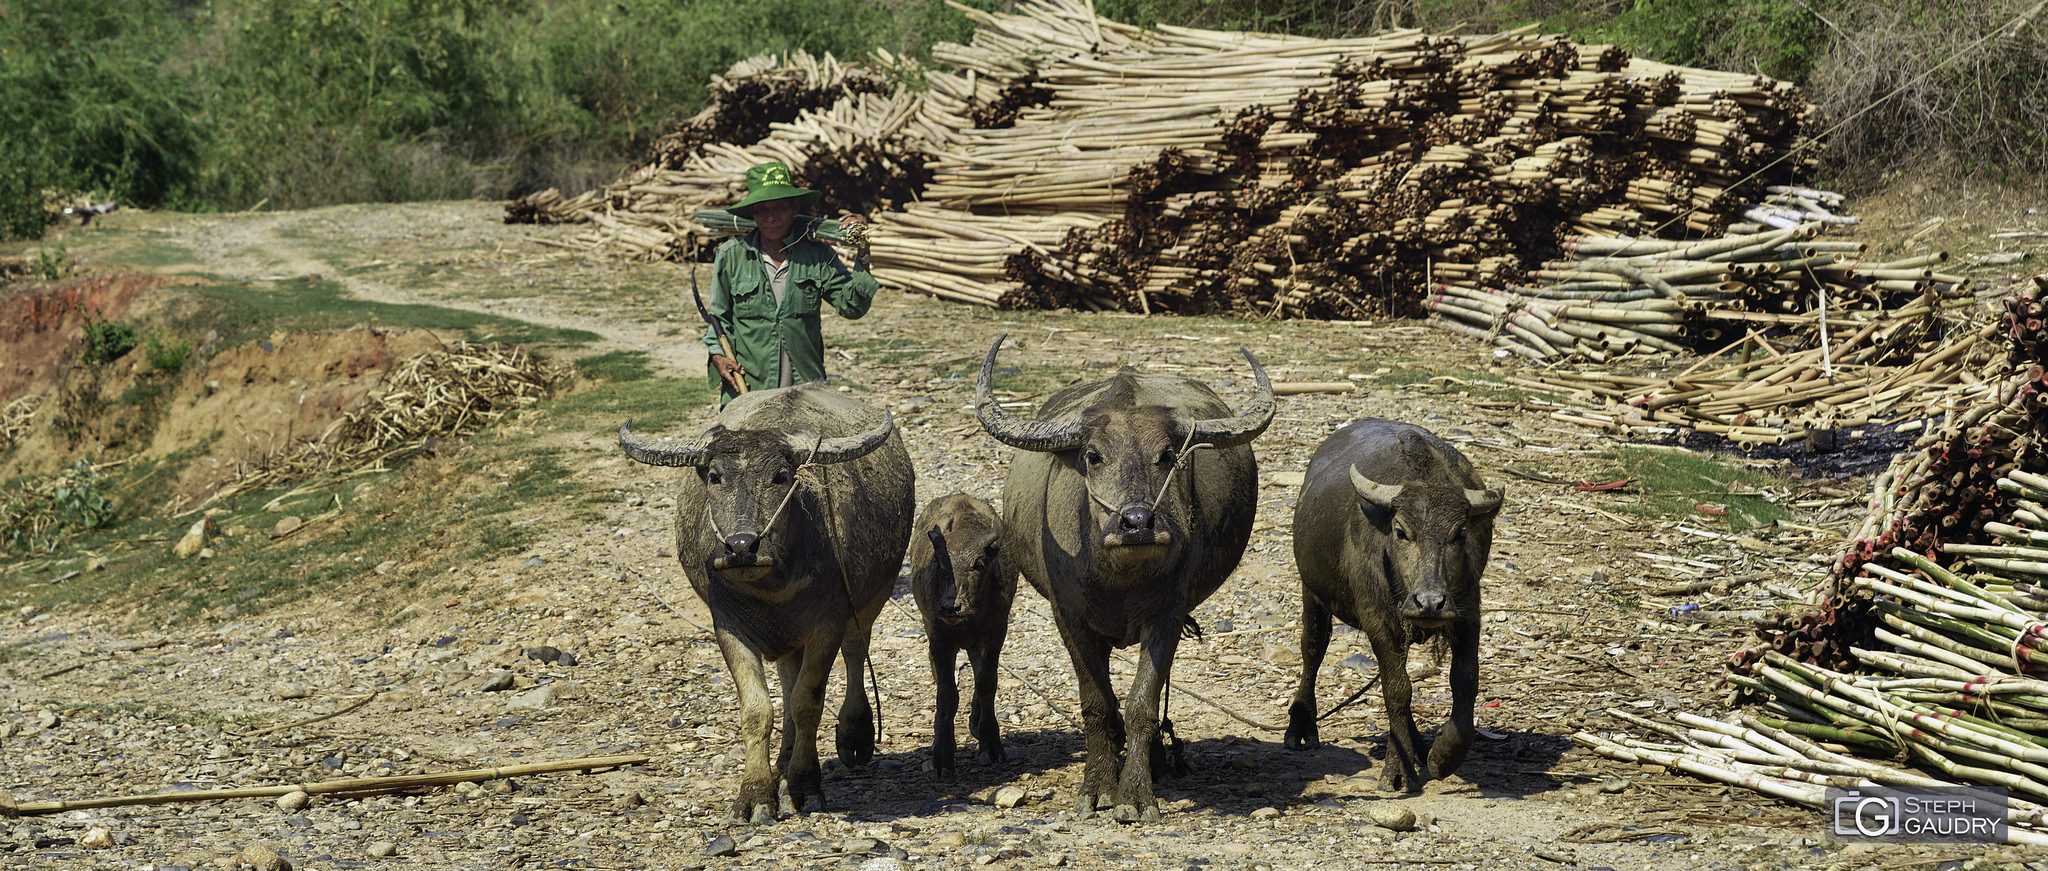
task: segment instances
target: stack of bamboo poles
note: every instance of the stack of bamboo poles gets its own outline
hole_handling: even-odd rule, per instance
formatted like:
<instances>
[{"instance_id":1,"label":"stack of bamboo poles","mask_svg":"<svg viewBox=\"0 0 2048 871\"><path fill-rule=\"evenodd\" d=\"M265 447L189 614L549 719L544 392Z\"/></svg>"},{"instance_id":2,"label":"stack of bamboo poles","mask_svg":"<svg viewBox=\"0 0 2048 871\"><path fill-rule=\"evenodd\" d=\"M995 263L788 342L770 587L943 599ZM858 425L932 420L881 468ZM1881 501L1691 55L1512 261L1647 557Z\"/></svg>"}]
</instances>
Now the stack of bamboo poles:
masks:
<instances>
[{"instance_id":1,"label":"stack of bamboo poles","mask_svg":"<svg viewBox=\"0 0 2048 871\"><path fill-rule=\"evenodd\" d=\"M605 189L553 205L564 221L589 222L593 229L565 241L542 240L547 244L582 251L602 249L622 251L637 259L681 259L718 233L695 223L689 215L704 208L735 202L743 196L746 169L762 162L780 161L818 181L807 181L822 188L859 189L864 199L835 200L832 205L858 212L911 200L927 176L920 152L901 135L918 113L917 96L899 91L889 95L860 94L824 109L801 112L794 121L773 123L771 135L745 148L715 142L686 157L676 169L651 164Z\"/></svg>"},{"instance_id":2,"label":"stack of bamboo poles","mask_svg":"<svg viewBox=\"0 0 2048 871\"><path fill-rule=\"evenodd\" d=\"M885 285L965 303L1014 308L1034 307L1025 301L1004 296L1023 293L1024 283L1010 279L1011 270L1025 268L1019 265L1052 252L1074 231L1090 231L1102 222L1079 214L988 216L942 209L924 204L913 204L902 211L877 214L871 240L875 277Z\"/></svg>"},{"instance_id":3,"label":"stack of bamboo poles","mask_svg":"<svg viewBox=\"0 0 2048 871\"><path fill-rule=\"evenodd\" d=\"M746 146L768 138L776 124L793 122L802 112L828 109L840 101L861 94L887 95L894 89L880 71L867 65L841 63L829 53L818 58L799 50L783 56L766 55L742 60L710 81L711 104L654 142L653 163L664 168L680 168L706 146L718 143Z\"/></svg>"},{"instance_id":4,"label":"stack of bamboo poles","mask_svg":"<svg viewBox=\"0 0 2048 871\"><path fill-rule=\"evenodd\" d=\"M381 392L347 414L316 439L289 446L209 496L207 502L308 477L336 467L353 467L425 450L431 439L472 434L509 413L551 396L568 377L567 369L538 359L513 346L460 343L446 349L419 354L402 360L380 383Z\"/></svg>"},{"instance_id":5,"label":"stack of bamboo poles","mask_svg":"<svg viewBox=\"0 0 2048 871\"><path fill-rule=\"evenodd\" d=\"M689 212L730 200L749 162L782 158L839 207L863 210L917 201L959 216L1068 216L1089 229L1043 251L1013 245L1002 286L964 295L979 302L1156 312L1227 312L1284 317L1419 315L1431 266L1497 287L1558 252L1569 233L1716 233L1801 174L1812 113L1795 88L1774 80L1661 65L1523 30L1483 36L1433 36L1410 30L1335 40L1115 24L1074 0L1028 0L1007 14L962 9L978 26L968 45L938 45L932 54L951 69L922 71L926 87L888 110L889 121L829 143L779 128L757 143L706 143L683 165L656 165L598 194L546 205L601 225L565 246L622 249L638 257L681 257ZM948 273L922 284L951 287L988 280L987 263L882 259L877 267ZM863 156L839 172L823 154ZM871 61L905 71L903 61L878 53ZM877 97L844 95L839 105Z\"/></svg>"},{"instance_id":6,"label":"stack of bamboo poles","mask_svg":"<svg viewBox=\"0 0 2048 871\"><path fill-rule=\"evenodd\" d=\"M1816 349L1828 344L1831 328L1845 348L1828 351L1845 363L1884 362L1870 357L1919 349L1871 345L1861 357L1851 353L1855 345L1876 337L1882 324L1930 313L1944 302L1966 296L1968 280L1936 269L1946 256L1938 253L1885 262L1859 260L1860 242L1816 239L1824 224L1816 222L1698 242L1578 236L1565 240L1568 259L1545 262L1504 291L1487 290L1483 277L1456 269L1432 285L1431 322L1449 331L1471 335L1539 362L1572 355L1600 362L1635 351L1687 352L1722 347L1756 329L1773 329L1780 339Z\"/></svg>"},{"instance_id":7,"label":"stack of bamboo poles","mask_svg":"<svg viewBox=\"0 0 2048 871\"><path fill-rule=\"evenodd\" d=\"M2014 842L2048 843L2048 701L2048 478L2048 367L2040 297L2048 292L2048 277L2040 277L2034 292L2009 299L2002 329L2005 349L1980 383L1956 387L1940 404L1945 417L1875 482L1870 509L1856 539L1802 610L1758 623L1759 644L1735 656L1726 680L1757 706L1726 723L1682 714L1676 727L1610 711L1632 725L1662 733L1678 744L1582 733L1574 740L1614 759L1665 766L1812 805L1821 786L1977 784L2009 789ZM1907 758L1923 770L1908 770L1849 756L1852 751Z\"/></svg>"}]
</instances>

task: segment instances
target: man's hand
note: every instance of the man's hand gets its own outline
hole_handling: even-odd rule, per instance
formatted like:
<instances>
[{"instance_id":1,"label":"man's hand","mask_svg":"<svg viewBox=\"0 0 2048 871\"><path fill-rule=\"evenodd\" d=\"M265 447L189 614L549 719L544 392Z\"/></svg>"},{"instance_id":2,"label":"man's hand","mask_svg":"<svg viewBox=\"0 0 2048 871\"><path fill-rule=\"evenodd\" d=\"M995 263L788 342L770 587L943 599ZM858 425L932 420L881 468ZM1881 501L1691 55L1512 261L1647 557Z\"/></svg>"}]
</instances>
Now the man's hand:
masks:
<instances>
[{"instance_id":1,"label":"man's hand","mask_svg":"<svg viewBox=\"0 0 2048 871\"><path fill-rule=\"evenodd\" d=\"M858 233L857 237L860 241L854 246L855 256L855 267L863 271L867 270L870 260L870 247L865 233ZM838 220L842 227L853 225L864 225L868 223L864 215L843 211Z\"/></svg>"},{"instance_id":2,"label":"man's hand","mask_svg":"<svg viewBox=\"0 0 2048 871\"><path fill-rule=\"evenodd\" d=\"M745 392L744 381L745 369L733 359L722 354L712 354L709 359L720 374L722 380L736 392Z\"/></svg>"}]
</instances>

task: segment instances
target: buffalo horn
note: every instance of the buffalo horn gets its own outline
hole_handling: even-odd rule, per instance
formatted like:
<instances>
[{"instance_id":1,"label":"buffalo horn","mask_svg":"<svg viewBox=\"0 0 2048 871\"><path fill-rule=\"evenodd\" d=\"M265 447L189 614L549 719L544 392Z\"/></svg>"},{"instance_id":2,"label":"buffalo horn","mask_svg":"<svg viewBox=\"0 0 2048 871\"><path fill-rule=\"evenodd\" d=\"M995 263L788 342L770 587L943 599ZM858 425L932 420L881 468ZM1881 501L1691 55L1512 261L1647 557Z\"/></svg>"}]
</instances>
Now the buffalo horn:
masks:
<instances>
[{"instance_id":1,"label":"buffalo horn","mask_svg":"<svg viewBox=\"0 0 2048 871\"><path fill-rule=\"evenodd\" d=\"M1257 395L1246 409L1234 417L1193 421L1194 442L1210 444L1218 448L1228 448L1248 443L1263 433L1269 425L1275 413L1274 393L1269 378L1255 357L1247 350L1241 350L1253 371L1257 386Z\"/></svg>"},{"instance_id":2,"label":"buffalo horn","mask_svg":"<svg viewBox=\"0 0 2048 871\"><path fill-rule=\"evenodd\" d=\"M1006 337L1005 333L992 345L982 365L976 384L977 414L984 429L999 442L1015 448L1037 452L1057 452L1077 449L1081 445L1081 422L1053 422L1024 420L1002 409L992 390L992 376L997 353Z\"/></svg>"},{"instance_id":3,"label":"buffalo horn","mask_svg":"<svg viewBox=\"0 0 2048 871\"><path fill-rule=\"evenodd\" d=\"M629 457L639 462L652 465L677 467L701 465L705 449L709 442L709 437L677 442L657 441L643 438L630 431L631 419L621 426L619 438L620 446Z\"/></svg>"},{"instance_id":4,"label":"buffalo horn","mask_svg":"<svg viewBox=\"0 0 2048 871\"><path fill-rule=\"evenodd\" d=\"M1387 485L1378 483L1366 477L1353 465L1349 472L1351 481L1355 489L1361 497L1378 508L1389 511L1393 510L1393 504L1403 488L1400 484Z\"/></svg>"},{"instance_id":5,"label":"buffalo horn","mask_svg":"<svg viewBox=\"0 0 2048 871\"><path fill-rule=\"evenodd\" d=\"M792 433L787 438L787 445L799 456L809 456L812 463L829 464L851 461L865 455L883 444L894 429L893 414L885 410L882 419L878 425L864 432L846 436L819 440L813 435L805 433ZM811 453L814 443L816 447L815 453Z\"/></svg>"},{"instance_id":6,"label":"buffalo horn","mask_svg":"<svg viewBox=\"0 0 2048 871\"><path fill-rule=\"evenodd\" d=\"M1500 508L1503 497L1502 492L1487 490L1477 490L1468 488L1463 491L1468 504L1469 514L1473 516L1481 516L1493 513Z\"/></svg>"}]
</instances>

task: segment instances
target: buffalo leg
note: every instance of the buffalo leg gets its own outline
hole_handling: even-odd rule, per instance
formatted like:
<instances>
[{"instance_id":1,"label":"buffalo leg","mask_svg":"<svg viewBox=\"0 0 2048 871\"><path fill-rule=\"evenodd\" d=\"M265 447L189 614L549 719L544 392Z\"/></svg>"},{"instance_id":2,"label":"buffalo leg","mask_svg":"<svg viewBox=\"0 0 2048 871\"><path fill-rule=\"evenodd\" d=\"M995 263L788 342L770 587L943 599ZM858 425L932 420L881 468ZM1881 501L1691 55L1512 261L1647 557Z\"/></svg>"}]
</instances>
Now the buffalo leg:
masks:
<instances>
[{"instance_id":1,"label":"buffalo leg","mask_svg":"<svg viewBox=\"0 0 2048 871\"><path fill-rule=\"evenodd\" d=\"M956 747L955 724L959 699L955 667L957 652L951 645L940 640L935 636L928 636L928 656L935 686L935 708L933 738L931 751L935 773L940 779L954 776ZM970 732L975 728L972 712L970 718ZM979 681L975 689L979 693Z\"/></svg>"},{"instance_id":2,"label":"buffalo leg","mask_svg":"<svg viewBox=\"0 0 2048 871\"><path fill-rule=\"evenodd\" d=\"M842 764L857 767L869 765L877 749L877 731L874 712L868 696L866 681L866 669L869 653L870 635L867 629L872 622L850 622L840 645L846 669L846 695L842 703L835 732L836 748ZM828 676L830 663L828 658L826 665Z\"/></svg>"},{"instance_id":3,"label":"buffalo leg","mask_svg":"<svg viewBox=\"0 0 2048 871\"><path fill-rule=\"evenodd\" d=\"M1076 816L1083 819L1091 817L1099 805L1108 808L1106 800L1117 784L1118 754L1122 750L1124 726L1118 711L1108 666L1108 646L1106 641L1083 629L1072 629L1062 620L1056 621L1070 656L1077 677L1086 755L1084 775L1076 805Z\"/></svg>"},{"instance_id":4,"label":"buffalo leg","mask_svg":"<svg viewBox=\"0 0 2048 871\"><path fill-rule=\"evenodd\" d=\"M768 747L775 707L767 685L766 674L760 657L730 633L721 629L716 636L738 694L740 719L739 732L745 747L745 766L739 793L730 810L731 820L744 824L772 823L777 811L778 766L770 766Z\"/></svg>"},{"instance_id":5,"label":"buffalo leg","mask_svg":"<svg viewBox=\"0 0 2048 871\"><path fill-rule=\"evenodd\" d=\"M1453 698L1452 713L1441 729L1431 748L1428 759L1430 777L1441 778L1454 773L1462 763L1476 736L1473 720L1478 681L1479 622L1475 616L1471 621L1460 621L1451 629L1452 657L1450 684Z\"/></svg>"},{"instance_id":6,"label":"buffalo leg","mask_svg":"<svg viewBox=\"0 0 2048 871\"><path fill-rule=\"evenodd\" d=\"M814 642L783 661L784 691L790 729L784 740L792 748L783 775L795 813L808 813L825 808L817 740L823 710L825 690L838 645ZM849 680L849 691L856 685Z\"/></svg>"},{"instance_id":7,"label":"buffalo leg","mask_svg":"<svg viewBox=\"0 0 2048 871\"><path fill-rule=\"evenodd\" d=\"M968 648L967 652L973 672L974 686L968 721L969 730L977 742L977 755L988 761L1002 761L1005 757L994 707L999 657L1002 640L999 636L992 642L985 642ZM952 734L950 712L947 721L948 735Z\"/></svg>"},{"instance_id":8,"label":"buffalo leg","mask_svg":"<svg viewBox=\"0 0 2048 871\"><path fill-rule=\"evenodd\" d=\"M1305 750L1320 747L1315 695L1319 669L1325 657L1332 630L1332 616L1329 610L1316 596L1303 589L1300 645L1301 671L1297 689L1288 710L1288 723L1284 736L1284 746L1290 750Z\"/></svg>"},{"instance_id":9,"label":"buffalo leg","mask_svg":"<svg viewBox=\"0 0 2048 871\"><path fill-rule=\"evenodd\" d=\"M1153 786L1152 752L1159 741L1159 708L1162 692L1169 681L1181 620L1160 620L1149 627L1141 644L1141 656L1131 690L1126 700L1124 722L1128 731L1127 750L1118 785L1116 816L1121 821L1158 821L1160 817Z\"/></svg>"},{"instance_id":10,"label":"buffalo leg","mask_svg":"<svg viewBox=\"0 0 2048 871\"><path fill-rule=\"evenodd\" d=\"M1388 745L1379 785L1383 791L1404 790L1411 793L1420 791L1426 776L1422 767L1423 758L1418 751L1423 742L1412 716L1412 685L1408 675L1406 635L1397 627L1383 627L1368 632L1379 666L1383 695L1389 722Z\"/></svg>"}]
</instances>

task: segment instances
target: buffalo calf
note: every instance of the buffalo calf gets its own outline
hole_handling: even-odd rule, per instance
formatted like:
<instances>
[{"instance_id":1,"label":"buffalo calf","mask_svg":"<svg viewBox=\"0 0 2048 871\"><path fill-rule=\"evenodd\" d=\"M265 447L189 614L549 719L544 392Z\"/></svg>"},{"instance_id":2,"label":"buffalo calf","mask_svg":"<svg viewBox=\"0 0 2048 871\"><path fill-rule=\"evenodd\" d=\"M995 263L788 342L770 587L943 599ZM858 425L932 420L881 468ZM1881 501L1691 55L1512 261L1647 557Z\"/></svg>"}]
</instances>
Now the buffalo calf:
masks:
<instances>
[{"instance_id":1,"label":"buffalo calf","mask_svg":"<svg viewBox=\"0 0 2048 871\"><path fill-rule=\"evenodd\" d=\"M957 492L934 500L922 510L914 523L910 552L912 593L919 608L927 637L929 658L937 693L932 752L935 771L941 777L953 776L956 744L954 728L959 699L955 668L958 652L965 650L973 672L974 691L968 718L969 733L977 740L979 756L993 762L1005 759L994 708L998 664L1017 587L1016 574L1002 558L999 542L1002 529L1001 518L987 501Z\"/></svg>"},{"instance_id":2,"label":"buffalo calf","mask_svg":"<svg viewBox=\"0 0 2048 871\"><path fill-rule=\"evenodd\" d=\"M1490 490L1461 453L1421 427L1389 420L1365 419L1347 425L1322 442L1308 465L1294 520L1293 545L1302 584L1302 674L1290 707L1285 746L1296 751L1318 746L1314 682L1330 638L1332 616L1367 633L1377 661L1391 732L1380 788L1419 791L1428 778L1448 776L1460 766L1474 737L1473 713L1477 687L1482 573L1488 560L1493 524L1502 503L1501 492ZM1436 636L1447 636L1451 653L1452 712L1429 751L1425 768L1411 708L1412 688L1406 664L1408 646Z\"/></svg>"}]
</instances>

